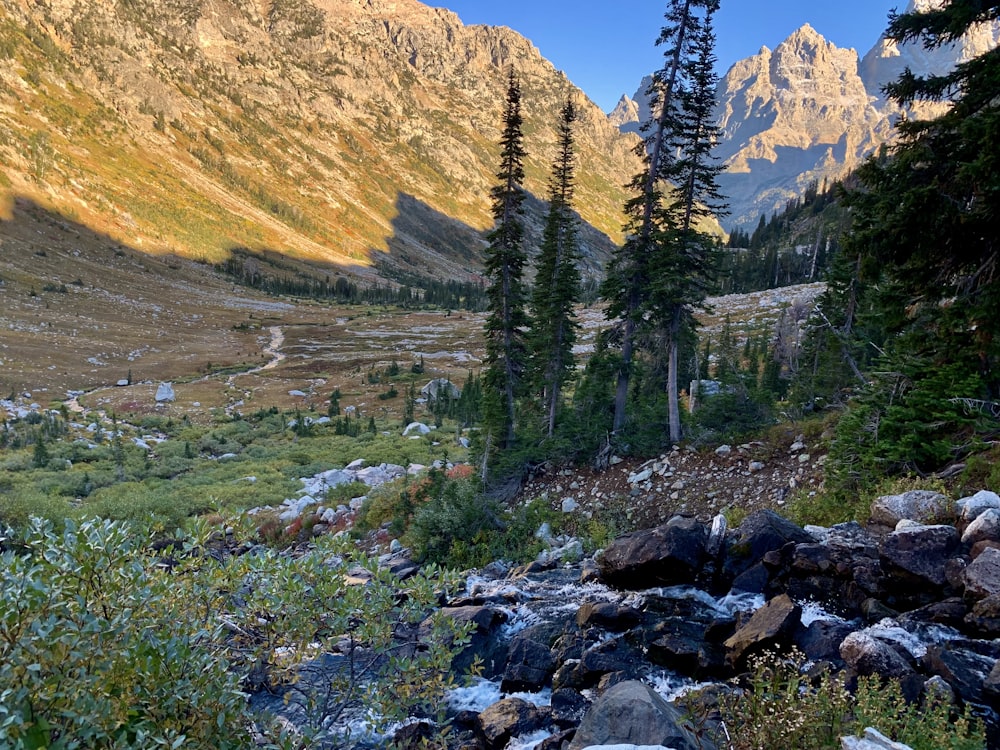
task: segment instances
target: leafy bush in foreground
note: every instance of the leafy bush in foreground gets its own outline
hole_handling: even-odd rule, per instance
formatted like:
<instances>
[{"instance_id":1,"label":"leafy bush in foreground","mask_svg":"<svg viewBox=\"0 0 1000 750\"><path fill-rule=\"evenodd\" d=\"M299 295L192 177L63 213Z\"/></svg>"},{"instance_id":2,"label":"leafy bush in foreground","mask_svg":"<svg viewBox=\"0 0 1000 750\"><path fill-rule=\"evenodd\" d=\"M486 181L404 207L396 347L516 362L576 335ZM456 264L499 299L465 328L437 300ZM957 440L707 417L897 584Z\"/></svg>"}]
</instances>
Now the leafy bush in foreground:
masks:
<instances>
[{"instance_id":1,"label":"leafy bush in foreground","mask_svg":"<svg viewBox=\"0 0 1000 750\"><path fill-rule=\"evenodd\" d=\"M287 692L315 720L365 705L375 725L407 715L412 708L433 706L447 685L453 651L463 643L465 631L439 616L424 621L441 591L453 582L433 568L403 584L377 569L377 565L328 539L306 555L294 558L265 550L240 557L227 556L216 533L206 527L199 538L179 538L168 551L173 557L158 560L126 524L109 521L67 522L59 534L50 522L33 519L21 533L7 532L0 541L0 746L14 748L252 748L244 687L268 687ZM302 666L321 653L337 650L352 667L307 693L293 687ZM346 574L367 570L368 584L354 586Z\"/></svg>"},{"instance_id":2,"label":"leafy bush in foreground","mask_svg":"<svg viewBox=\"0 0 1000 750\"><path fill-rule=\"evenodd\" d=\"M861 735L866 727L872 727L915 750L981 750L986 747L982 725L972 718L968 709L961 713L939 696L929 696L919 705L906 703L897 680L882 681L876 676L860 678L854 695L847 690L842 674L825 671L813 679L803 673L805 657L793 648L785 657L768 651L751 660L747 688L723 694L719 701L719 724L714 733L720 747L741 750L760 748L794 747L803 750L833 750L841 747L840 737L850 734Z\"/></svg>"}]
</instances>

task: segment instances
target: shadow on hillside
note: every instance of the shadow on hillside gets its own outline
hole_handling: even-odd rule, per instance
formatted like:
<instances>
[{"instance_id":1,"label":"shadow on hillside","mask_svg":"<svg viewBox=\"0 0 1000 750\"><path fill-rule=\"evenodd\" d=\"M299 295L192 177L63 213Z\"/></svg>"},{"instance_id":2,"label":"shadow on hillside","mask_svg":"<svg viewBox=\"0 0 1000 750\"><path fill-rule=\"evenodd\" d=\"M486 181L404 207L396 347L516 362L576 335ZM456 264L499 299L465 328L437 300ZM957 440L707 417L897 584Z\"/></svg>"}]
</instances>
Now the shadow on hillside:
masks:
<instances>
[{"instance_id":1,"label":"shadow on hillside","mask_svg":"<svg viewBox=\"0 0 1000 750\"><path fill-rule=\"evenodd\" d=\"M53 211L24 196L14 196L9 218L0 221L0 262L38 277L38 282L69 283L76 277L61 279L55 263L41 264L33 259L48 253L65 256L69 266L96 264L91 282L99 287L114 283L114 276L101 275L100 268L128 256L143 259L146 272L188 276L193 280L203 280L204 268L211 265L224 274L219 280L230 279L276 294L297 294L311 286L328 287L349 284L368 286L386 281L418 286L421 279L477 284L483 282L482 263L486 245L485 232L440 212L409 193L398 192L390 235L385 238L385 249L368 248L369 263L341 263L306 257L267 247L226 246L221 261L211 263L178 253L164 253L143 248L140 239L128 244L79 222L75 217ZM614 246L610 238L581 220L582 271L585 277L599 277ZM540 244L547 204L530 194L525 204L526 243L531 258ZM265 276L279 282L271 285L248 283ZM126 233L129 227L119 220L118 233ZM14 255L11 248L17 245L20 250Z\"/></svg>"}]
</instances>

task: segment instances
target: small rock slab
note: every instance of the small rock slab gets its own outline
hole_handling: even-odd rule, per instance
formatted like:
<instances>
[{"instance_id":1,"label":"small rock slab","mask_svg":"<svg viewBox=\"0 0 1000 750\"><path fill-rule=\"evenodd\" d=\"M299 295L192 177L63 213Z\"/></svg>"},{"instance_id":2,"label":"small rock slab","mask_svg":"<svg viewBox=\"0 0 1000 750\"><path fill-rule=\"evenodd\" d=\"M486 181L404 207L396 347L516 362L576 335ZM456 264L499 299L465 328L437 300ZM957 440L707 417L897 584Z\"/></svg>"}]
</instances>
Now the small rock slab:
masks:
<instances>
[{"instance_id":1,"label":"small rock slab","mask_svg":"<svg viewBox=\"0 0 1000 750\"><path fill-rule=\"evenodd\" d=\"M801 607L790 599L789 595L781 594L770 601L763 607L755 612L749 621L728 639L723 643L728 651L727 657L731 665L736 665L752 653L778 642L790 640L796 628L801 622Z\"/></svg>"},{"instance_id":2,"label":"small rock slab","mask_svg":"<svg viewBox=\"0 0 1000 750\"><path fill-rule=\"evenodd\" d=\"M582 750L589 747L622 745L659 746L681 750L696 750L699 746L696 739L682 727L684 716L681 711L668 703L649 686L641 682L630 680L616 684L599 697L585 715L573 740L569 745L569 750Z\"/></svg>"},{"instance_id":3,"label":"small rock slab","mask_svg":"<svg viewBox=\"0 0 1000 750\"><path fill-rule=\"evenodd\" d=\"M926 524L935 524L953 520L955 513L951 499L940 493L927 490L913 490L901 494L880 496L871 505L871 520L877 524L893 528L902 520L906 519Z\"/></svg>"}]
</instances>

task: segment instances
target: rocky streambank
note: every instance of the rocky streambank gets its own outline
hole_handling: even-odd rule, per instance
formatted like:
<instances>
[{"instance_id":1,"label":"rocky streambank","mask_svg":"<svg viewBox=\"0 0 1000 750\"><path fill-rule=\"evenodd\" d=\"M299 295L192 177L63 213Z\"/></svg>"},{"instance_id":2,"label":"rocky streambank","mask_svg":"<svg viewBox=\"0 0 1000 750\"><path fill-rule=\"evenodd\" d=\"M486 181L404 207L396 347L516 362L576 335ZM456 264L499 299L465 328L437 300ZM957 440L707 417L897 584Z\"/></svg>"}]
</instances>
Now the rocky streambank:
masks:
<instances>
[{"instance_id":1,"label":"rocky streambank","mask_svg":"<svg viewBox=\"0 0 1000 750\"><path fill-rule=\"evenodd\" d=\"M956 501L934 492L913 492L877 500L869 524L848 523L829 528L799 527L770 510L757 511L731 530L720 515L710 522L677 515L661 525L620 537L595 558L570 564L553 559L510 570L498 563L470 578L464 594L447 602L444 609L453 617L476 624L472 641L455 662L460 669L476 658L484 670L478 683L452 696L450 746L481 750L540 748L572 750L595 745L649 745L684 749L714 747L708 731L685 720L676 698L696 686L710 703L712 694L739 689L750 660L768 650L783 652L796 647L814 669L821 665L842 675L849 686L865 675L897 679L907 701L918 702L932 694L973 709L986 725L989 747L1000 746L1000 498L990 491ZM394 738L404 746L436 731L432 724L414 720ZM861 748L884 746L873 733L848 745ZM484 705L468 696L489 696Z\"/></svg>"}]
</instances>

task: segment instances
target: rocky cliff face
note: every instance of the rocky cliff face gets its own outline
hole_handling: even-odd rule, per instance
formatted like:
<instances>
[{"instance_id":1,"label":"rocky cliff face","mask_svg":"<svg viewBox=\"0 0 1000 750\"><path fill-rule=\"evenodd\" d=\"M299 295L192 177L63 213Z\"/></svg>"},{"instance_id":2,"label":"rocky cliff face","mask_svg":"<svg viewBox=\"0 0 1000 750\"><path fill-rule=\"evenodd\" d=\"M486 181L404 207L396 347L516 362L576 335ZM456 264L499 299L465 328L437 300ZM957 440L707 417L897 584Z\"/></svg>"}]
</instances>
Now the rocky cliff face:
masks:
<instances>
[{"instance_id":1,"label":"rocky cliff face","mask_svg":"<svg viewBox=\"0 0 1000 750\"><path fill-rule=\"evenodd\" d=\"M582 112L577 131L579 162L577 205L585 222L585 273L598 274L620 228L624 185L636 169L632 136L624 136L525 39L509 29L463 25L454 13L407 0L0 0L0 164L0 188L36 196L131 242L136 238L157 249L216 259L231 246L265 247L365 276L433 275L445 278L475 278L481 267L482 231L490 226L489 191L495 169L507 72L512 66L522 81L529 191L543 198L560 106L572 95ZM529 235L539 224L544 206L533 200L529 209Z\"/></svg>"},{"instance_id":2,"label":"rocky cliff face","mask_svg":"<svg viewBox=\"0 0 1000 750\"><path fill-rule=\"evenodd\" d=\"M728 167L719 180L723 193L731 196L733 224L753 223L762 212L772 211L801 194L810 182L841 178L890 135L890 121L875 108L859 74L857 52L838 48L806 24L772 51L764 46L757 55L736 63L721 81L718 92L718 117L723 136L717 153Z\"/></svg>"},{"instance_id":3,"label":"rocky cliff face","mask_svg":"<svg viewBox=\"0 0 1000 750\"><path fill-rule=\"evenodd\" d=\"M918 41L900 45L882 39L859 61L856 50L838 48L806 24L772 51L764 46L757 55L735 63L720 82L718 93L718 116L723 135L717 153L727 166L718 183L731 202L730 226L754 224L761 215L782 209L788 200L799 197L810 183L841 179L881 145L892 139L900 110L884 98L881 87L898 77L906 67L921 75L946 72L957 62L966 61L1000 44L1000 24L995 23L975 29L958 43L927 51ZM943 104L920 102L911 108L907 116L928 117L941 113ZM644 119L645 83L636 95L635 120L621 129L635 131ZM910 0L907 12L922 12L940 4L943 0Z\"/></svg>"},{"instance_id":4,"label":"rocky cliff face","mask_svg":"<svg viewBox=\"0 0 1000 750\"><path fill-rule=\"evenodd\" d=\"M957 63L965 62L990 50L1000 44L1000 24L986 24L973 29L958 42L929 50L917 43L896 44L882 37L862 59L860 65L860 74L870 94L884 102L883 86L897 79L907 67L917 75L940 74L949 70ZM944 5L942 0L910 0L907 12L925 12Z\"/></svg>"}]
</instances>

